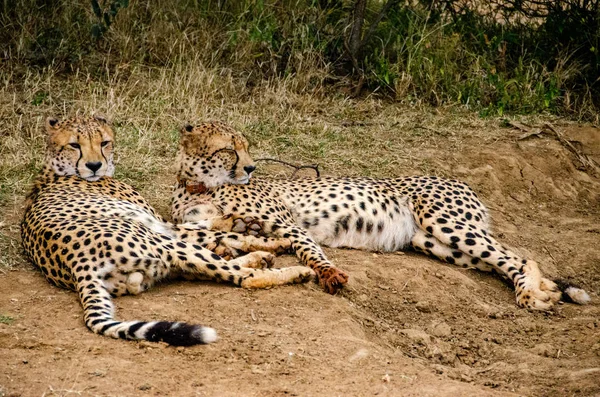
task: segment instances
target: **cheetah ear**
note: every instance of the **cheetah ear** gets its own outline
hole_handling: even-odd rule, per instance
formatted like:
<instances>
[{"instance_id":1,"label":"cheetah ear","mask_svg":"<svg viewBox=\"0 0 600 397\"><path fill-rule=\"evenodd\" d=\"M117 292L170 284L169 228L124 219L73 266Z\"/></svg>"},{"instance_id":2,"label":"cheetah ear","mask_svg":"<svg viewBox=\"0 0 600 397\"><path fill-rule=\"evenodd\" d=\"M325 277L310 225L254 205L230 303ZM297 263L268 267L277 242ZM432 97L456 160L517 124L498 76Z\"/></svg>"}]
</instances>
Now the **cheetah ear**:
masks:
<instances>
[{"instance_id":1,"label":"cheetah ear","mask_svg":"<svg viewBox=\"0 0 600 397\"><path fill-rule=\"evenodd\" d=\"M46 118L45 123L45 128L47 133L52 133L58 128L56 128L59 122L60 121L56 118L52 116L50 116Z\"/></svg>"},{"instance_id":2,"label":"cheetah ear","mask_svg":"<svg viewBox=\"0 0 600 397\"><path fill-rule=\"evenodd\" d=\"M111 121L105 115L101 114L94 114L93 118L98 121L102 123L106 124L110 126L111 125Z\"/></svg>"},{"instance_id":3,"label":"cheetah ear","mask_svg":"<svg viewBox=\"0 0 600 397\"><path fill-rule=\"evenodd\" d=\"M184 135L192 132L194 128L191 124L187 123L182 127L181 132L182 135Z\"/></svg>"}]
</instances>

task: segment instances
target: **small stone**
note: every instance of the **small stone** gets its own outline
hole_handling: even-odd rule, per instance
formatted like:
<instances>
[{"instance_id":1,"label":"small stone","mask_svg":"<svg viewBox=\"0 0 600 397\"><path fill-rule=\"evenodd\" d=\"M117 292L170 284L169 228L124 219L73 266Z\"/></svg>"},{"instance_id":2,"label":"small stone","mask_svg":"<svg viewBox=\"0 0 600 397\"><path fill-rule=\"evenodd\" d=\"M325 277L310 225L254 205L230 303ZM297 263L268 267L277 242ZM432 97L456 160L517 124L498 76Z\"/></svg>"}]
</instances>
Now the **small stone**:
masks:
<instances>
[{"instance_id":1,"label":"small stone","mask_svg":"<svg viewBox=\"0 0 600 397\"><path fill-rule=\"evenodd\" d=\"M431 343L431 339L430 335L425 332L421 330L413 329L403 329L399 331L412 341L418 344L421 344L426 345Z\"/></svg>"},{"instance_id":2,"label":"small stone","mask_svg":"<svg viewBox=\"0 0 600 397\"><path fill-rule=\"evenodd\" d=\"M595 324L594 323L590 323L586 325L589 329L593 329L595 328Z\"/></svg>"},{"instance_id":3,"label":"small stone","mask_svg":"<svg viewBox=\"0 0 600 397\"><path fill-rule=\"evenodd\" d=\"M492 319L496 319L504 317L502 312L492 312L488 314L488 317Z\"/></svg>"},{"instance_id":4,"label":"small stone","mask_svg":"<svg viewBox=\"0 0 600 397\"><path fill-rule=\"evenodd\" d=\"M469 375L465 374L461 374L460 376L460 380L464 382L472 382L473 380Z\"/></svg>"},{"instance_id":5,"label":"small stone","mask_svg":"<svg viewBox=\"0 0 600 397\"><path fill-rule=\"evenodd\" d=\"M429 313L431 312L431 308L428 302L426 301L418 301L415 306L418 311L425 313Z\"/></svg>"},{"instance_id":6,"label":"small stone","mask_svg":"<svg viewBox=\"0 0 600 397\"><path fill-rule=\"evenodd\" d=\"M557 349L552 345L548 343L542 343L535 345L531 350L533 353L544 357L555 357L556 355Z\"/></svg>"},{"instance_id":7,"label":"small stone","mask_svg":"<svg viewBox=\"0 0 600 397\"><path fill-rule=\"evenodd\" d=\"M358 361L362 359L365 358L369 355L369 351L365 348L361 348L356 352L347 360L351 361L349 362Z\"/></svg>"},{"instance_id":8,"label":"small stone","mask_svg":"<svg viewBox=\"0 0 600 397\"><path fill-rule=\"evenodd\" d=\"M441 323L434 324L431 328L431 334L437 337L447 337L451 336L452 332L451 328L448 324L444 322L439 322Z\"/></svg>"}]
</instances>

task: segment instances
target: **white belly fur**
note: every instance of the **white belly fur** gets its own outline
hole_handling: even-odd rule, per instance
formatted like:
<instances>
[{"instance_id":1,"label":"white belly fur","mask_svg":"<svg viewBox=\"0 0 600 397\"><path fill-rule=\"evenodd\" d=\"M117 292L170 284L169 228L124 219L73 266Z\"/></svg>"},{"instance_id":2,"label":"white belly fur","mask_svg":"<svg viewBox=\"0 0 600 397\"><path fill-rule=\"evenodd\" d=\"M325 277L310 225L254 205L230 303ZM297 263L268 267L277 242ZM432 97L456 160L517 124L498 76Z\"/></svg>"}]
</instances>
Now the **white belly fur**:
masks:
<instances>
[{"instance_id":1,"label":"white belly fur","mask_svg":"<svg viewBox=\"0 0 600 397\"><path fill-rule=\"evenodd\" d=\"M382 214L375 216L363 215L364 223L361 232L357 231L356 224L357 215L352 216L349 226L348 232L340 228L337 236L335 236L335 221L326 222L322 222L317 226L313 226L308 229L310 234L318 243L331 247L342 247L386 252L397 251L403 249L409 244L417 229L413 216L406 202L400 206L400 213L394 213L393 220L386 214ZM369 222L373 222L373 230L367 234L365 225ZM377 227L378 223L383 221L383 228L381 232L378 232Z\"/></svg>"}]
</instances>

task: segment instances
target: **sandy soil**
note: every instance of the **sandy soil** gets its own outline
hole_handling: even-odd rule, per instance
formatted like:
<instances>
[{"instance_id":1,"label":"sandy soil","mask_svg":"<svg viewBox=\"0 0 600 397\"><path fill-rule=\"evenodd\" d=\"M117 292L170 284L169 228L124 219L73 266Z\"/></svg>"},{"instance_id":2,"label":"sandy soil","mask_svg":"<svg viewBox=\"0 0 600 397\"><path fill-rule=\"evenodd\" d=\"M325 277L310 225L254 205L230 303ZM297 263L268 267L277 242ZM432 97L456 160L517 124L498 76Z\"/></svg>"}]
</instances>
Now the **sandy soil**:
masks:
<instances>
[{"instance_id":1,"label":"sandy soil","mask_svg":"<svg viewBox=\"0 0 600 397\"><path fill-rule=\"evenodd\" d=\"M229 395L265 396L324 395L330 396L395 395L409 396L600 395L600 180L578 169L577 160L553 136L541 135L522 140L508 139L466 144L460 153L424 146L414 155L429 159L437 173L466 180L490 207L498 239L539 262L547 275L575 280L590 293L594 302L589 306L558 305L552 313L534 313L515 307L513 291L497 277L454 267L412 252L385 254L327 248L328 257L352 276L347 288L336 296L326 295L313 284L252 291L205 283L180 282L165 284L139 296L116 299L121 319L167 319L201 323L218 329L220 340L212 345L178 349L160 344L127 342L96 336L83 326L81 309L74 293L51 287L31 265L24 264L0 276L0 313L13 319L0 324L0 396L76 395L81 396L198 396ZM566 135L591 157L600 163L600 129L572 128ZM296 258L288 256L277 262L282 265L296 264Z\"/></svg>"}]
</instances>

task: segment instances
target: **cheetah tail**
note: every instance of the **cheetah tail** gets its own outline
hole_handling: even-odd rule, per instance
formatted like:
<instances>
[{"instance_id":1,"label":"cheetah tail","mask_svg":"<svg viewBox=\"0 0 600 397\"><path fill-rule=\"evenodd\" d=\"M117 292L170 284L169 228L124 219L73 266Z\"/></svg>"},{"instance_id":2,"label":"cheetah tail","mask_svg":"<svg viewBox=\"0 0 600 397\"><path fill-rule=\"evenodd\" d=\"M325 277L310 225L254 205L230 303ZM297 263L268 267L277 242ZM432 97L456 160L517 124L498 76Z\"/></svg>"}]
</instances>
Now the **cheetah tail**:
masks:
<instances>
[{"instance_id":1,"label":"cheetah tail","mask_svg":"<svg viewBox=\"0 0 600 397\"><path fill-rule=\"evenodd\" d=\"M578 286L565 280L559 279L555 279L554 281L562 293L561 301L570 302L579 304L583 305L589 303L591 299L587 292Z\"/></svg>"},{"instance_id":2,"label":"cheetah tail","mask_svg":"<svg viewBox=\"0 0 600 397\"><path fill-rule=\"evenodd\" d=\"M114 320L114 307L110 296L99 280L89 280L78 288L84 310L84 318L87 327L95 333L119 339L136 340L145 340L153 342L165 342L170 345L187 346L212 343L217 339L216 331L211 328L179 322L157 321L148 322L140 321L129 321L123 322Z\"/></svg>"}]
</instances>

